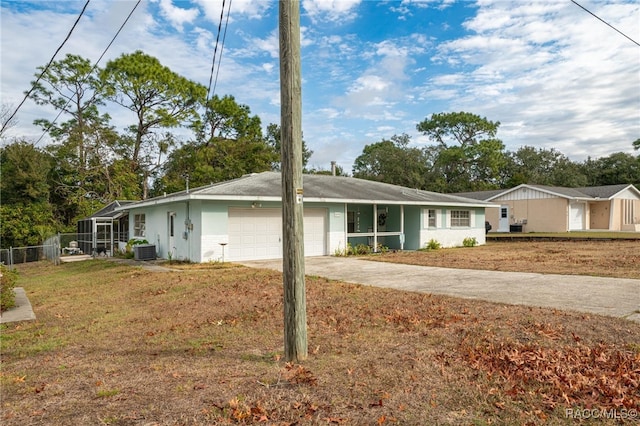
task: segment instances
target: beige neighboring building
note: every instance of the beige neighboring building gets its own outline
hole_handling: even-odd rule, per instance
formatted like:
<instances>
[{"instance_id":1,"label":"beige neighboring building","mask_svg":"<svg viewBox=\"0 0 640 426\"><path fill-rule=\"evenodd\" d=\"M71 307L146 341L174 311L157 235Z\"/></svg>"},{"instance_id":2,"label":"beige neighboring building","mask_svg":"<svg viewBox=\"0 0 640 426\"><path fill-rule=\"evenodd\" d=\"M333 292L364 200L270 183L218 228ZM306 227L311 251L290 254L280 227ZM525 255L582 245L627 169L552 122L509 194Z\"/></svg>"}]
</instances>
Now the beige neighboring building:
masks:
<instances>
[{"instance_id":1,"label":"beige neighboring building","mask_svg":"<svg viewBox=\"0 0 640 426\"><path fill-rule=\"evenodd\" d=\"M461 193L455 195L499 204L500 209L486 209L486 220L491 224L492 232L561 232L585 230L600 230L640 232L640 191L633 185L627 184L578 188L555 187L539 185L522 184L511 189L501 190Z\"/></svg>"}]
</instances>

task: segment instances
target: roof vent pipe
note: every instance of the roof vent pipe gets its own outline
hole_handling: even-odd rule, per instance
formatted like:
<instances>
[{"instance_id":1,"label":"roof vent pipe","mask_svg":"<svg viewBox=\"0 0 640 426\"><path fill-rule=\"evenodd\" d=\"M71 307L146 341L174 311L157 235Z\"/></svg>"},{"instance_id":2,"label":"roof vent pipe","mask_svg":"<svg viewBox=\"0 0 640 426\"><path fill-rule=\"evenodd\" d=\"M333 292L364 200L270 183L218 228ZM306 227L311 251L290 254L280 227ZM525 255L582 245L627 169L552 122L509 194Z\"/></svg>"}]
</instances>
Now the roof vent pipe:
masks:
<instances>
[{"instance_id":1,"label":"roof vent pipe","mask_svg":"<svg viewBox=\"0 0 640 426\"><path fill-rule=\"evenodd\" d=\"M336 161L331 161L331 172L332 176L336 176Z\"/></svg>"}]
</instances>

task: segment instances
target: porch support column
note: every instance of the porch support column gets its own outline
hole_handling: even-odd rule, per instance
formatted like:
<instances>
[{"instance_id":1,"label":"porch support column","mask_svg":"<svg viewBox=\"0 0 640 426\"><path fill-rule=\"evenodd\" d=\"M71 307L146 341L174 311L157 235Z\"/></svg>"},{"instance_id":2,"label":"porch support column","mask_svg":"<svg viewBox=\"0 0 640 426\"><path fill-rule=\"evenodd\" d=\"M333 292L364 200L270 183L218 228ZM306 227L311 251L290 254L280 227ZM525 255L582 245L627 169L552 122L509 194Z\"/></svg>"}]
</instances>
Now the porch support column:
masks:
<instances>
[{"instance_id":1,"label":"porch support column","mask_svg":"<svg viewBox=\"0 0 640 426\"><path fill-rule=\"evenodd\" d=\"M344 229L345 255L349 252L347 252L348 244L348 205L346 202L344 205Z\"/></svg>"},{"instance_id":2,"label":"porch support column","mask_svg":"<svg viewBox=\"0 0 640 426\"><path fill-rule=\"evenodd\" d=\"M404 235L404 205L400 205L400 222L401 220L400 229L400 233L401 233L399 237L400 239L400 249L404 251L404 244L405 240Z\"/></svg>"},{"instance_id":3,"label":"porch support column","mask_svg":"<svg viewBox=\"0 0 640 426\"><path fill-rule=\"evenodd\" d=\"M373 249L373 253L377 252L377 225L378 222L377 217L378 219L377 212L377 204L373 203L373 228L374 232Z\"/></svg>"}]
</instances>

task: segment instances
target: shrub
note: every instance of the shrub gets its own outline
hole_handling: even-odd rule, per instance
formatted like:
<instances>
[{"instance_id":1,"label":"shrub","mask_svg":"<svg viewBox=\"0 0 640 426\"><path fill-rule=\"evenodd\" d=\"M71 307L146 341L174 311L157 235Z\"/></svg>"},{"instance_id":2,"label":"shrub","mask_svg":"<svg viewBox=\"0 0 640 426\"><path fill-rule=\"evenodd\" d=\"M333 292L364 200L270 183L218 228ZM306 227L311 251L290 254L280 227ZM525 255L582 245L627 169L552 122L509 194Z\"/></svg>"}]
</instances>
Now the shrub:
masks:
<instances>
[{"instance_id":1,"label":"shrub","mask_svg":"<svg viewBox=\"0 0 640 426\"><path fill-rule=\"evenodd\" d=\"M334 256L344 257L348 256L357 255L365 255L370 254L374 251L369 245L363 244L359 244L354 247L348 242L346 248L342 249L341 246L334 250ZM378 242L377 251L381 253L387 253L390 249L387 247Z\"/></svg>"},{"instance_id":2,"label":"shrub","mask_svg":"<svg viewBox=\"0 0 640 426\"><path fill-rule=\"evenodd\" d=\"M468 237L463 240L463 246L466 247L475 247L478 243L476 238L474 237Z\"/></svg>"},{"instance_id":3,"label":"shrub","mask_svg":"<svg viewBox=\"0 0 640 426\"><path fill-rule=\"evenodd\" d=\"M126 248L126 252L132 252L133 250L133 246L143 244L149 244L147 240L145 239L130 239L127 243Z\"/></svg>"},{"instance_id":4,"label":"shrub","mask_svg":"<svg viewBox=\"0 0 640 426\"><path fill-rule=\"evenodd\" d=\"M0 264L0 311L5 311L15 306L15 296L14 289L17 279L17 272L9 269L4 265Z\"/></svg>"},{"instance_id":5,"label":"shrub","mask_svg":"<svg viewBox=\"0 0 640 426\"><path fill-rule=\"evenodd\" d=\"M435 239L431 239L427 244L425 244L424 250L428 251L433 250L437 250L441 248L441 244L436 240Z\"/></svg>"},{"instance_id":6,"label":"shrub","mask_svg":"<svg viewBox=\"0 0 640 426\"><path fill-rule=\"evenodd\" d=\"M355 248L355 254L358 255L363 255L370 254L372 251L371 247L369 245L363 244L358 244Z\"/></svg>"},{"instance_id":7,"label":"shrub","mask_svg":"<svg viewBox=\"0 0 640 426\"><path fill-rule=\"evenodd\" d=\"M334 256L339 256L343 257L348 256L354 254L354 250L351 244L349 242L343 250L339 245L338 247L334 252Z\"/></svg>"}]
</instances>

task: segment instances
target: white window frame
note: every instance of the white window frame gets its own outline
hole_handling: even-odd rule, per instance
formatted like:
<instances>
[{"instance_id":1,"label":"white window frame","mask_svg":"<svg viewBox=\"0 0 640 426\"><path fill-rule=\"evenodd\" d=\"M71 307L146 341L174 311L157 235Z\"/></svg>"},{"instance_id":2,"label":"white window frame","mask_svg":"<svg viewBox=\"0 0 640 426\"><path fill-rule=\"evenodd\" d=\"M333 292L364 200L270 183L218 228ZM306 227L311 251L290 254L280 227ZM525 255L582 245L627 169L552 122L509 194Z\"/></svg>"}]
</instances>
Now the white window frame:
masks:
<instances>
[{"instance_id":1,"label":"white window frame","mask_svg":"<svg viewBox=\"0 0 640 426\"><path fill-rule=\"evenodd\" d=\"M146 215L143 213L139 214L135 214L134 217L134 237L146 237Z\"/></svg>"},{"instance_id":2,"label":"white window frame","mask_svg":"<svg viewBox=\"0 0 640 426\"><path fill-rule=\"evenodd\" d=\"M450 226L453 228L467 228L471 227L472 223L471 218L471 210L450 210Z\"/></svg>"},{"instance_id":3,"label":"white window frame","mask_svg":"<svg viewBox=\"0 0 640 426\"><path fill-rule=\"evenodd\" d=\"M427 227L430 228L437 228L437 218L438 214L436 209L427 209ZM433 217L432 215L433 212Z\"/></svg>"}]
</instances>

